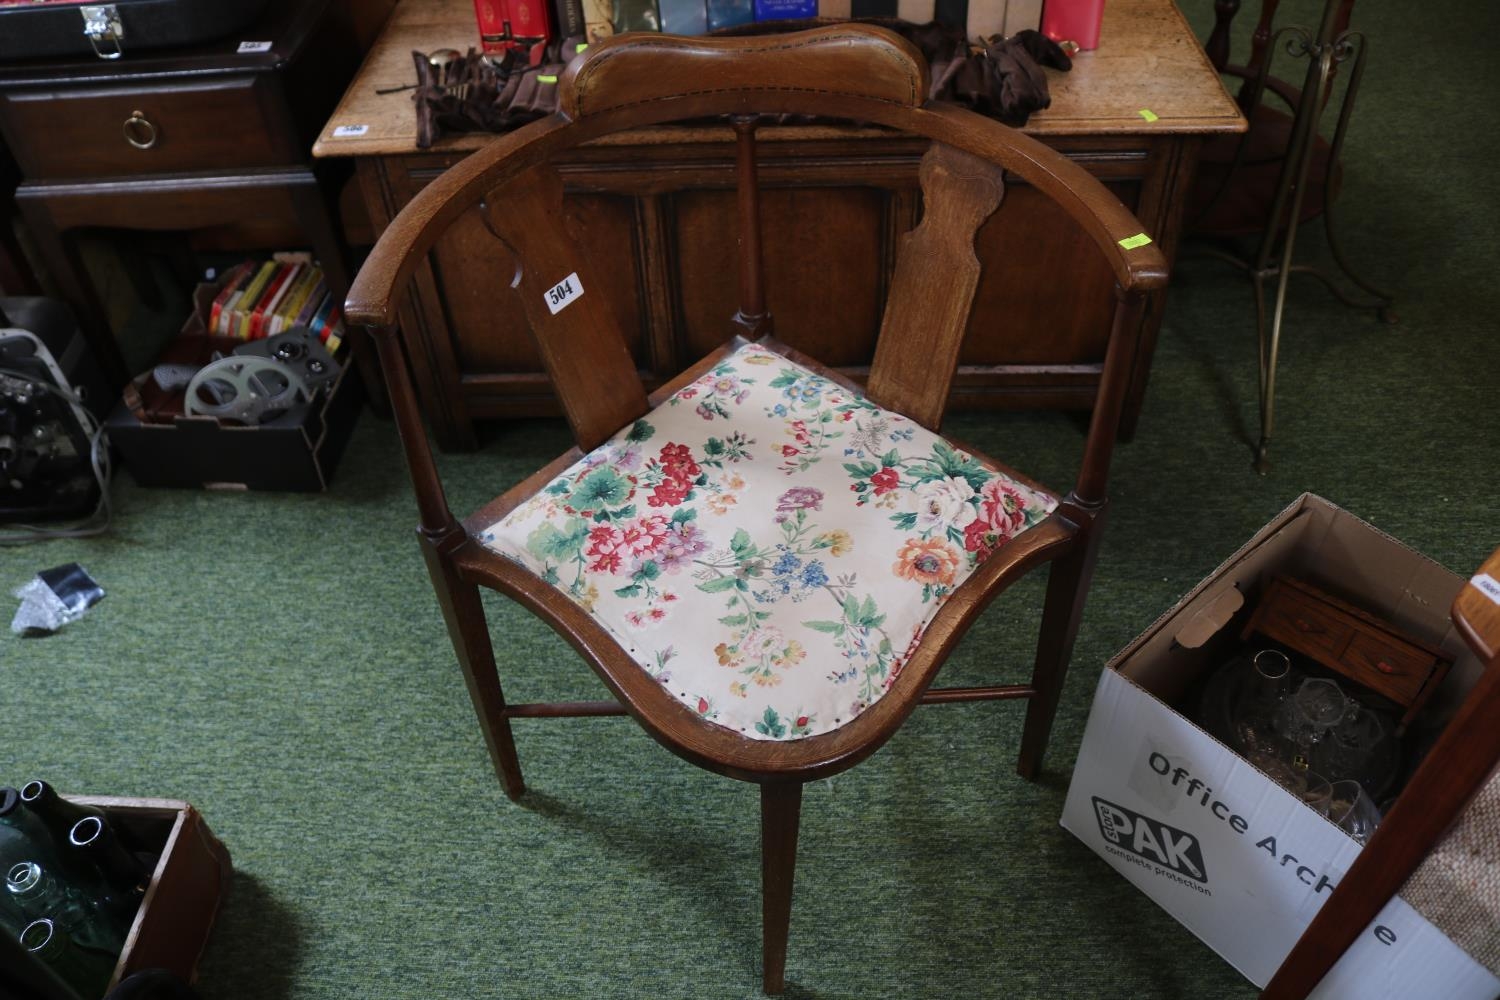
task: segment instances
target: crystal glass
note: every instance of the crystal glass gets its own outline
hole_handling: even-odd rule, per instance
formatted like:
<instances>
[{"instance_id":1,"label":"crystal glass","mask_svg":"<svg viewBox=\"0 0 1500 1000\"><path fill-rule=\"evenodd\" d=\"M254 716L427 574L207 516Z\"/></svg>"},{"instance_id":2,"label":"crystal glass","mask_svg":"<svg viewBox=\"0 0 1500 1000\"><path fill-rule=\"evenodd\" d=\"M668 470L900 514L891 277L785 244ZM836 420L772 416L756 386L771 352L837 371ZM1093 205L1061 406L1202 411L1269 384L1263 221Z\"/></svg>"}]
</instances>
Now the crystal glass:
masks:
<instances>
[{"instance_id":1,"label":"crystal glass","mask_svg":"<svg viewBox=\"0 0 1500 1000\"><path fill-rule=\"evenodd\" d=\"M1349 710L1350 703L1337 681L1321 678L1310 678L1303 681L1294 695L1283 703L1276 717L1276 730L1282 741L1285 754L1296 768L1304 770L1311 765L1317 745L1326 738L1330 730L1341 722Z\"/></svg>"},{"instance_id":2,"label":"crystal glass","mask_svg":"<svg viewBox=\"0 0 1500 1000\"><path fill-rule=\"evenodd\" d=\"M1332 786L1330 782L1317 773L1309 770L1302 774L1304 784L1300 796L1305 804L1320 815L1328 816L1332 806Z\"/></svg>"},{"instance_id":3,"label":"crystal glass","mask_svg":"<svg viewBox=\"0 0 1500 1000\"><path fill-rule=\"evenodd\" d=\"M1289 692L1291 667L1289 658L1280 650L1266 649L1255 653L1248 670L1241 669L1241 677L1236 696L1230 710L1234 736L1242 751L1248 754L1274 750L1276 746L1275 720Z\"/></svg>"},{"instance_id":4,"label":"crystal glass","mask_svg":"<svg viewBox=\"0 0 1500 1000\"><path fill-rule=\"evenodd\" d=\"M1381 816L1373 801L1358 782L1346 779L1331 783L1331 804L1328 818L1361 844L1366 843L1380 822Z\"/></svg>"},{"instance_id":5,"label":"crystal glass","mask_svg":"<svg viewBox=\"0 0 1500 1000\"><path fill-rule=\"evenodd\" d=\"M1372 775L1381 769L1387 754L1383 745L1392 736L1389 724L1381 714L1360 703L1353 702L1341 720L1329 730L1328 738L1321 741L1316 749L1316 767L1334 779L1357 779L1369 789L1373 780Z\"/></svg>"}]
</instances>

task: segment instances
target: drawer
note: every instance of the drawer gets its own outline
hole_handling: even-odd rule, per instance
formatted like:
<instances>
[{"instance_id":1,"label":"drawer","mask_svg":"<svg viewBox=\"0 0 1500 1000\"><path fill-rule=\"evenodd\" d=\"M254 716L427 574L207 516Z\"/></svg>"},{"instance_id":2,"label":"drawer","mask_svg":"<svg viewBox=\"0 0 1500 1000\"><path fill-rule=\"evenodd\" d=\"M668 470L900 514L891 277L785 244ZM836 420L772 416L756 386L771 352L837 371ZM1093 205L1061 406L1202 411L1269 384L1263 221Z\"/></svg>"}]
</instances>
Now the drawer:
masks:
<instances>
[{"instance_id":1,"label":"drawer","mask_svg":"<svg viewBox=\"0 0 1500 1000\"><path fill-rule=\"evenodd\" d=\"M287 137L293 132L270 119L277 102L267 91L277 85L273 79L259 75L230 77L211 81L143 87L13 90L0 95L0 117L16 160L29 180L37 180L232 169L300 163L301 154Z\"/></svg>"},{"instance_id":2,"label":"drawer","mask_svg":"<svg viewBox=\"0 0 1500 1000\"><path fill-rule=\"evenodd\" d=\"M1337 657L1343 650L1353 631L1352 626L1329 608L1312 603L1293 591L1286 589L1278 592L1270 605L1264 609L1258 627L1264 634L1314 658Z\"/></svg>"},{"instance_id":3,"label":"drawer","mask_svg":"<svg viewBox=\"0 0 1500 1000\"><path fill-rule=\"evenodd\" d=\"M1438 663L1433 656L1382 637L1356 631L1340 661L1349 677L1404 706L1412 704Z\"/></svg>"}]
</instances>

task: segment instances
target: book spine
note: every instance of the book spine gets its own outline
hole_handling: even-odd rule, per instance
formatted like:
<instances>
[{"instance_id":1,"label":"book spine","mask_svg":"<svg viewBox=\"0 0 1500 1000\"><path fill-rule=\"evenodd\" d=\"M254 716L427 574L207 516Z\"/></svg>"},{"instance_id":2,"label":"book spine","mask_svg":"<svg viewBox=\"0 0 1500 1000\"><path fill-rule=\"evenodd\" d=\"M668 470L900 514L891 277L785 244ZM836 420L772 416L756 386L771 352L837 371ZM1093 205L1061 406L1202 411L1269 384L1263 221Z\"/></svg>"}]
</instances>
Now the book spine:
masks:
<instances>
[{"instance_id":1,"label":"book spine","mask_svg":"<svg viewBox=\"0 0 1500 1000\"><path fill-rule=\"evenodd\" d=\"M210 332L214 330L224 307L229 300L240 288L254 267L253 262L245 262L232 269L226 277L212 303L209 315L206 319L205 327Z\"/></svg>"},{"instance_id":2,"label":"book spine","mask_svg":"<svg viewBox=\"0 0 1500 1000\"><path fill-rule=\"evenodd\" d=\"M225 326L225 335L244 339L248 329L247 319L250 311L258 300L266 285L279 265L274 261L267 261L260 266L255 275L233 307L228 313Z\"/></svg>"},{"instance_id":3,"label":"book spine","mask_svg":"<svg viewBox=\"0 0 1500 1000\"><path fill-rule=\"evenodd\" d=\"M295 319L293 326L298 327L309 327L316 314L328 297L326 283L320 274L318 281L305 304L303 310Z\"/></svg>"},{"instance_id":4,"label":"book spine","mask_svg":"<svg viewBox=\"0 0 1500 1000\"><path fill-rule=\"evenodd\" d=\"M756 21L768 21L813 18L818 16L818 0L754 0L754 17Z\"/></svg>"},{"instance_id":5,"label":"book spine","mask_svg":"<svg viewBox=\"0 0 1500 1000\"><path fill-rule=\"evenodd\" d=\"M752 23L754 19L753 0L707 0L707 18L710 31Z\"/></svg>"},{"instance_id":6,"label":"book spine","mask_svg":"<svg viewBox=\"0 0 1500 1000\"><path fill-rule=\"evenodd\" d=\"M551 39L553 33L549 14L549 3L545 0L505 0L510 16L511 38L523 48L532 48L539 42L544 44Z\"/></svg>"},{"instance_id":7,"label":"book spine","mask_svg":"<svg viewBox=\"0 0 1500 1000\"><path fill-rule=\"evenodd\" d=\"M969 0L968 7L966 34L971 41L978 39L987 39L991 36L1002 33L1004 28L1007 0Z\"/></svg>"},{"instance_id":8,"label":"book spine","mask_svg":"<svg viewBox=\"0 0 1500 1000\"><path fill-rule=\"evenodd\" d=\"M556 0L555 11L559 37L563 39L585 36L586 32L582 0Z\"/></svg>"},{"instance_id":9,"label":"book spine","mask_svg":"<svg viewBox=\"0 0 1500 1000\"><path fill-rule=\"evenodd\" d=\"M587 42L596 43L614 35L612 3L608 0L582 0L582 6L585 22L585 31Z\"/></svg>"},{"instance_id":10,"label":"book spine","mask_svg":"<svg viewBox=\"0 0 1500 1000\"><path fill-rule=\"evenodd\" d=\"M708 32L707 8L705 0L659 0L663 32L681 35L702 35Z\"/></svg>"},{"instance_id":11,"label":"book spine","mask_svg":"<svg viewBox=\"0 0 1500 1000\"><path fill-rule=\"evenodd\" d=\"M657 32L661 31L661 17L656 0L614 0L614 13L613 24L615 33L619 34L631 31L640 31Z\"/></svg>"},{"instance_id":12,"label":"book spine","mask_svg":"<svg viewBox=\"0 0 1500 1000\"><path fill-rule=\"evenodd\" d=\"M934 0L897 0L897 16L903 20L915 24L925 24L934 20L935 4Z\"/></svg>"},{"instance_id":13,"label":"book spine","mask_svg":"<svg viewBox=\"0 0 1500 1000\"><path fill-rule=\"evenodd\" d=\"M1003 32L1008 39L1023 30L1039 30L1042 16L1043 0L1008 0Z\"/></svg>"},{"instance_id":14,"label":"book spine","mask_svg":"<svg viewBox=\"0 0 1500 1000\"><path fill-rule=\"evenodd\" d=\"M506 25L507 15L505 0L474 0L474 4L481 43L484 52L491 53L504 52L509 46L508 40L510 33Z\"/></svg>"},{"instance_id":15,"label":"book spine","mask_svg":"<svg viewBox=\"0 0 1500 1000\"><path fill-rule=\"evenodd\" d=\"M270 335L269 325L279 305L298 278L302 270L302 264L284 265L285 273L278 276L277 286L267 293L263 305L257 309L253 320L252 339L261 339Z\"/></svg>"},{"instance_id":16,"label":"book spine","mask_svg":"<svg viewBox=\"0 0 1500 1000\"><path fill-rule=\"evenodd\" d=\"M967 26L968 0L935 0L935 19L945 26L963 31Z\"/></svg>"},{"instance_id":17,"label":"book spine","mask_svg":"<svg viewBox=\"0 0 1500 1000\"><path fill-rule=\"evenodd\" d=\"M307 297L321 276L319 271L316 267L309 265L303 269L295 285L277 310L272 323L271 335L275 335L287 331L305 303Z\"/></svg>"}]
</instances>

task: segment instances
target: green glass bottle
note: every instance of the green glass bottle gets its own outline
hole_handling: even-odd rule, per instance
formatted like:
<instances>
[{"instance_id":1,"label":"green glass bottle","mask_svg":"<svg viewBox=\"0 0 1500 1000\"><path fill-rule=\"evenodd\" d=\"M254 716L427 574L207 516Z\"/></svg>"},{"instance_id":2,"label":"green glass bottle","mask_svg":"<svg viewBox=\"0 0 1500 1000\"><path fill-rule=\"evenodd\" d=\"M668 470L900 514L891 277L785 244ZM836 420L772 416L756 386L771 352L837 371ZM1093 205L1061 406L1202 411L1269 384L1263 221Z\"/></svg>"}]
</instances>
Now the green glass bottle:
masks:
<instances>
[{"instance_id":1,"label":"green glass bottle","mask_svg":"<svg viewBox=\"0 0 1500 1000\"><path fill-rule=\"evenodd\" d=\"M50 918L41 918L27 925L21 933L20 942L31 954L46 964L62 979L74 988L82 997L91 999L103 996L114 970L115 961L103 953L79 947L72 939L67 931Z\"/></svg>"},{"instance_id":2,"label":"green glass bottle","mask_svg":"<svg viewBox=\"0 0 1500 1000\"><path fill-rule=\"evenodd\" d=\"M76 890L67 886L35 862L20 862L7 872L5 891L11 902L31 920L49 917L67 932L76 945L105 953L112 958L117 957L123 947L128 925Z\"/></svg>"},{"instance_id":3,"label":"green glass bottle","mask_svg":"<svg viewBox=\"0 0 1500 1000\"><path fill-rule=\"evenodd\" d=\"M57 845L66 844L66 840L56 841L35 815L22 805L22 800L16 789L4 786L0 791L0 867L1 872L19 861L32 860L56 865L58 858Z\"/></svg>"},{"instance_id":4,"label":"green glass bottle","mask_svg":"<svg viewBox=\"0 0 1500 1000\"><path fill-rule=\"evenodd\" d=\"M150 883L151 872L129 851L117 839L112 828L101 817L87 816L74 825L68 836L73 858L90 866L97 876L97 884L101 887L100 903L108 910L122 917L128 927Z\"/></svg>"},{"instance_id":5,"label":"green glass bottle","mask_svg":"<svg viewBox=\"0 0 1500 1000\"><path fill-rule=\"evenodd\" d=\"M96 807L73 802L62 798L48 782L41 780L34 780L23 785L20 791L20 798L30 812L35 815L51 836L60 853L66 850L70 830L79 821L90 816L105 820L104 813Z\"/></svg>"}]
</instances>

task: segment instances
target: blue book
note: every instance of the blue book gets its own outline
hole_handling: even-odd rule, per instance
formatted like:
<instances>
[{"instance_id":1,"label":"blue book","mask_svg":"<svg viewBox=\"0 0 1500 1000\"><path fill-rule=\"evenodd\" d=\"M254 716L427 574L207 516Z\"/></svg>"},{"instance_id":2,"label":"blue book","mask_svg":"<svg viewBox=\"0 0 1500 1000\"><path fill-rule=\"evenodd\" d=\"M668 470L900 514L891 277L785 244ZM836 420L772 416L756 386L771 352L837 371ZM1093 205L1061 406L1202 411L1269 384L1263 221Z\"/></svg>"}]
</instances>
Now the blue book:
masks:
<instances>
[{"instance_id":1,"label":"blue book","mask_svg":"<svg viewBox=\"0 0 1500 1000\"><path fill-rule=\"evenodd\" d=\"M708 30L708 20L706 0L659 0L659 5L663 32L673 34L694 36L706 34Z\"/></svg>"},{"instance_id":2,"label":"blue book","mask_svg":"<svg viewBox=\"0 0 1500 1000\"><path fill-rule=\"evenodd\" d=\"M818 16L818 0L754 0L754 17L756 21L767 21L814 18Z\"/></svg>"},{"instance_id":3,"label":"blue book","mask_svg":"<svg viewBox=\"0 0 1500 1000\"><path fill-rule=\"evenodd\" d=\"M710 31L751 23L754 19L754 11L753 0L707 0L707 23Z\"/></svg>"}]
</instances>

